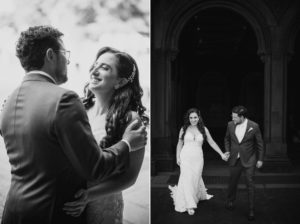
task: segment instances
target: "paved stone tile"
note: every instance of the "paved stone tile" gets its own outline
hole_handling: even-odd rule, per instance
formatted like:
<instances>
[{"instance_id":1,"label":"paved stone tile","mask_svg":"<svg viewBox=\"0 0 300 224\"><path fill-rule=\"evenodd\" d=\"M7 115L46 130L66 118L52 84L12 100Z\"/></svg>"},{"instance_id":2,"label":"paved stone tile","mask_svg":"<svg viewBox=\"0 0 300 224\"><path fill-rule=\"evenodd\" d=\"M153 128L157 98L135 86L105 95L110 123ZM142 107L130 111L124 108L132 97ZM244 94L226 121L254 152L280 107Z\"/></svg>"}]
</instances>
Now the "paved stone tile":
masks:
<instances>
[{"instance_id":1,"label":"paved stone tile","mask_svg":"<svg viewBox=\"0 0 300 224\"><path fill-rule=\"evenodd\" d=\"M255 195L255 214L256 218L254 222L250 222L246 219L248 206L247 197L248 197L247 190L240 189L237 194L236 207L233 211L229 211L224 208L224 203L226 199L226 189L214 189L209 192L215 196L212 199L208 201L199 202L194 216L190 216L186 213L179 213L174 211L173 201L169 195L168 189L156 188L152 188L151 193L151 224L162 224L166 223L179 224L197 224L201 223L210 224L245 224L249 223L256 224L293 224L300 220L299 205L300 207L300 189L257 189Z\"/></svg>"}]
</instances>

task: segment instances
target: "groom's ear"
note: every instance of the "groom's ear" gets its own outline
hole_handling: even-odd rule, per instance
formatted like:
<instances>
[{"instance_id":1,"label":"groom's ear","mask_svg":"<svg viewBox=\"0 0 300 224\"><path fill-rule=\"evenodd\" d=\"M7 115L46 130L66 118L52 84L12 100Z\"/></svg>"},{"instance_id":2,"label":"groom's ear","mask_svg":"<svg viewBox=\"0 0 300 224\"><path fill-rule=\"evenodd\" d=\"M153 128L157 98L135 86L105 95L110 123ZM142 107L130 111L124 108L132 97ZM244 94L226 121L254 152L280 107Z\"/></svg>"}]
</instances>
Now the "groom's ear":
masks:
<instances>
[{"instance_id":1,"label":"groom's ear","mask_svg":"<svg viewBox=\"0 0 300 224\"><path fill-rule=\"evenodd\" d=\"M47 49L44 59L44 61L51 62L53 61L56 56L55 53L52 48L48 48L50 49Z\"/></svg>"}]
</instances>

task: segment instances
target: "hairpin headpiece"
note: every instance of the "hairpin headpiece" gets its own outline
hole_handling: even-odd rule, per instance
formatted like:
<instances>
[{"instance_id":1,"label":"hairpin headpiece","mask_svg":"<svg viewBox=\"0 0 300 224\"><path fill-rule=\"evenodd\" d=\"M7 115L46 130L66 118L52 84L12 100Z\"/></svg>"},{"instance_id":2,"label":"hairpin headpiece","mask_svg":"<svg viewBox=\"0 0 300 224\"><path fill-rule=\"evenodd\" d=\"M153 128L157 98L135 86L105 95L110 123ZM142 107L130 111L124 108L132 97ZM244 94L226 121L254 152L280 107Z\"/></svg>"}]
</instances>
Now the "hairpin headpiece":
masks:
<instances>
[{"instance_id":1,"label":"hairpin headpiece","mask_svg":"<svg viewBox=\"0 0 300 224\"><path fill-rule=\"evenodd\" d=\"M128 77L128 82L132 83L135 77L136 72L136 68L134 64L133 65L133 69L131 74L129 78Z\"/></svg>"}]
</instances>

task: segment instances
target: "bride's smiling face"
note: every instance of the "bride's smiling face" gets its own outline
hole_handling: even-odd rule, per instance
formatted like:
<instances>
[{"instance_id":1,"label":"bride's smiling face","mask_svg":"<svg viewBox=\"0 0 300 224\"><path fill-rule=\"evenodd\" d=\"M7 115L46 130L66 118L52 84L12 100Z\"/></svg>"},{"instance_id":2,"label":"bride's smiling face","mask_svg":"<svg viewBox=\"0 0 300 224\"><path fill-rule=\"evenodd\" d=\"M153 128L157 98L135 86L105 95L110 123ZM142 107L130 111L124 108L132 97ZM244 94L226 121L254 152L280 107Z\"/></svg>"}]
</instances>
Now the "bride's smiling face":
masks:
<instances>
[{"instance_id":1,"label":"bride's smiling face","mask_svg":"<svg viewBox=\"0 0 300 224\"><path fill-rule=\"evenodd\" d=\"M114 87L119 83L118 70L117 71L118 58L112 53L107 52L99 56L99 57L96 62L95 61L94 67L90 73L89 89L93 92L97 91L110 91L114 90Z\"/></svg>"},{"instance_id":2,"label":"bride's smiling face","mask_svg":"<svg viewBox=\"0 0 300 224\"><path fill-rule=\"evenodd\" d=\"M190 112L189 119L190 123L192 126L196 126L197 125L199 121L199 117L198 117L197 113L193 112L191 114Z\"/></svg>"}]
</instances>

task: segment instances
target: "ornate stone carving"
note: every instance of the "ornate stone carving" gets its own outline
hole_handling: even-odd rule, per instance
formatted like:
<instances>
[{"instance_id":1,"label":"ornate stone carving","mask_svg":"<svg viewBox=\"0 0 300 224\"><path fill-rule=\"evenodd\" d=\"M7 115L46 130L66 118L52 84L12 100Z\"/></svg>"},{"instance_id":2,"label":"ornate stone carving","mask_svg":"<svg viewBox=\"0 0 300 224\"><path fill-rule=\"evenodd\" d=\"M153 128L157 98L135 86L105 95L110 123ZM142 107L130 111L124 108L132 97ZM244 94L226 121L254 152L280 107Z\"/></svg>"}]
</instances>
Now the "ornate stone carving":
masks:
<instances>
[{"instance_id":1,"label":"ornate stone carving","mask_svg":"<svg viewBox=\"0 0 300 224\"><path fill-rule=\"evenodd\" d=\"M264 0L264 1L271 10L273 13L278 23L281 20L282 16L286 13L287 9L291 6L291 4L295 2L295 0Z\"/></svg>"},{"instance_id":2,"label":"ornate stone carving","mask_svg":"<svg viewBox=\"0 0 300 224\"><path fill-rule=\"evenodd\" d=\"M174 49L166 49L166 53L167 57L169 57L171 61L174 61L176 58L179 52L180 51L176 48L172 48Z\"/></svg>"}]
</instances>

